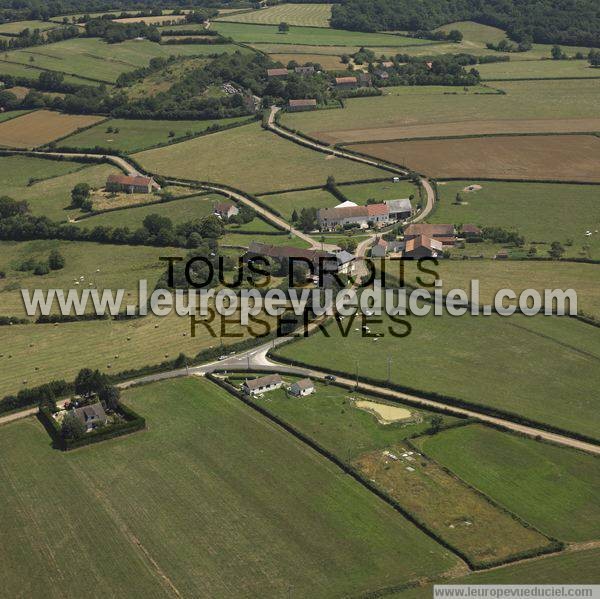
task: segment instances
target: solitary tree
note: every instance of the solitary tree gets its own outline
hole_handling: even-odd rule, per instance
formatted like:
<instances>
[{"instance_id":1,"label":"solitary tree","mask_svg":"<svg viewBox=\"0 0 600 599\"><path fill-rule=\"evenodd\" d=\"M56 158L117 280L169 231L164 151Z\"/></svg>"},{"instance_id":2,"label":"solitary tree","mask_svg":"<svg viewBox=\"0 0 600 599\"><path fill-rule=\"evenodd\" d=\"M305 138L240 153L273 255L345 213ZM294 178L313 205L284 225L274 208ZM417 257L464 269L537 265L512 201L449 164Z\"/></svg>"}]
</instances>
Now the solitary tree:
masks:
<instances>
[{"instance_id":1,"label":"solitary tree","mask_svg":"<svg viewBox=\"0 0 600 599\"><path fill-rule=\"evenodd\" d=\"M69 412L64 416L61 427L61 433L64 439L80 439L85 433L85 426L77 417L73 412Z\"/></svg>"},{"instance_id":2,"label":"solitary tree","mask_svg":"<svg viewBox=\"0 0 600 599\"><path fill-rule=\"evenodd\" d=\"M279 26L278 28L280 33L288 33L290 29L289 24L285 22L280 22Z\"/></svg>"},{"instance_id":3,"label":"solitary tree","mask_svg":"<svg viewBox=\"0 0 600 599\"><path fill-rule=\"evenodd\" d=\"M78 183L71 191L72 204L74 207L81 208L85 201L89 199L91 192L90 186L86 183Z\"/></svg>"},{"instance_id":4,"label":"solitary tree","mask_svg":"<svg viewBox=\"0 0 600 599\"><path fill-rule=\"evenodd\" d=\"M551 246L549 251L549 255L554 259L560 259L564 253L565 252L564 248L560 242L556 241L555 241L551 243Z\"/></svg>"}]
</instances>

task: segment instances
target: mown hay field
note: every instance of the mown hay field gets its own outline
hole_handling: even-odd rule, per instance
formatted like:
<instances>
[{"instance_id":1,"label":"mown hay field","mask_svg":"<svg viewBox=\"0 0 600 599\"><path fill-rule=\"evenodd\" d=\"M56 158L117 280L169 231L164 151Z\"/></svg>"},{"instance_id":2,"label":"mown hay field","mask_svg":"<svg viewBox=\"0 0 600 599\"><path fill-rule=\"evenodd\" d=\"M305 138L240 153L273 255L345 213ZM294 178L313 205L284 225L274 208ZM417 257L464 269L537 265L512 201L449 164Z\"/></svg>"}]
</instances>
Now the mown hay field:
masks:
<instances>
[{"instance_id":1,"label":"mown hay field","mask_svg":"<svg viewBox=\"0 0 600 599\"><path fill-rule=\"evenodd\" d=\"M286 595L332 597L402 584L452 569L458 561L392 509L316 453L208 381L186 378L127 391L125 401L147 418L149 430L67 454L52 451L47 433L34 418L3 427L0 433L0 467L7 477L0 500L12 519L5 527L0 556L6 568L4 587L7 594L61 596L78 597L100 593L117 596L141 594L147 597L181 596L246 597ZM74 502L87 509L71 509Z\"/></svg>"},{"instance_id":2,"label":"mown hay field","mask_svg":"<svg viewBox=\"0 0 600 599\"><path fill-rule=\"evenodd\" d=\"M80 369L85 365L114 374L130 369L157 365L166 360L174 360L181 352L192 358L203 349L230 345L250 336L250 329L237 323L223 325L219 316L211 323L198 325L196 337L192 338L189 317L172 314L165 317L149 316L131 320L98 320L81 322L53 324L31 324L0 327L0 344L2 348L0 362L0 397L27 388L42 384L54 379L73 380ZM268 332L262 324L253 324L251 329L259 336ZM182 252L171 249L163 249L163 256L179 256ZM132 291L130 296L125 295L124 302L128 304L136 304L136 298ZM137 285L137 280L132 276L127 285ZM266 321L275 322L268 317L264 317ZM224 332L231 337L223 337Z\"/></svg>"},{"instance_id":3,"label":"mown hay field","mask_svg":"<svg viewBox=\"0 0 600 599\"><path fill-rule=\"evenodd\" d=\"M213 126L226 126L247 120L247 116L238 118L216 119L201 121L172 121L148 120L111 119L101 124L71 136L61 142L61 146L75 148L92 148L96 146L129 152L140 151L161 144L167 144L174 139L188 135L203 132Z\"/></svg>"},{"instance_id":4,"label":"mown hay field","mask_svg":"<svg viewBox=\"0 0 600 599\"><path fill-rule=\"evenodd\" d=\"M297 44L313 46L345 46L390 47L417 46L428 43L427 40L406 37L401 35L382 33L366 33L316 27L305 27L291 26L288 33L279 33L278 25L263 25L227 22L221 20L213 22L211 29L215 29L224 36L233 38L236 42L274 44Z\"/></svg>"},{"instance_id":5,"label":"mown hay field","mask_svg":"<svg viewBox=\"0 0 600 599\"><path fill-rule=\"evenodd\" d=\"M1 242L0 269L7 277L0 280L0 315L26 318L20 289L28 289L31 293L35 289L82 289L90 287L101 289L126 289L126 299L137 300L139 279L146 279L151 289L165 270L166 263L159 260L160 255L182 255L185 250L148 247L140 247L54 240L36 240L23 242ZM42 276L35 276L32 270L23 271L19 268L25 261L32 259L38 262L46 262L51 250L58 250L65 259L65 267Z\"/></svg>"},{"instance_id":6,"label":"mown hay field","mask_svg":"<svg viewBox=\"0 0 600 599\"><path fill-rule=\"evenodd\" d=\"M5 65L12 63L20 63L22 72L24 67L38 67L113 84L121 73L147 66L153 57L168 57L172 55L189 56L199 56L217 53L223 53L239 50L238 46L226 44L215 47L190 44L172 45L163 45L145 40L130 40L116 44L109 44L99 38L75 38L45 46L15 50L3 54L0 58L0 73L6 72Z\"/></svg>"},{"instance_id":7,"label":"mown hay field","mask_svg":"<svg viewBox=\"0 0 600 599\"><path fill-rule=\"evenodd\" d=\"M331 17L331 4L295 4L291 3L245 13L221 16L218 17L218 21L229 21L243 23L265 24L278 25L283 22L296 26L329 27L329 21Z\"/></svg>"},{"instance_id":8,"label":"mown hay field","mask_svg":"<svg viewBox=\"0 0 600 599\"><path fill-rule=\"evenodd\" d=\"M290 127L334 143L351 141L458 135L466 135L490 133L536 132L536 121L541 121L541 132L597 131L600 124L597 107L597 98L600 91L600 81L590 79L577 81L530 81L502 82L498 85L506 94L484 93L465 92L454 87L419 87L389 88L383 97L349 99L344 110L319 111L303 113L285 114L283 122ZM419 131L418 127L436 125ZM561 124L566 119L571 122Z\"/></svg>"},{"instance_id":9,"label":"mown hay field","mask_svg":"<svg viewBox=\"0 0 600 599\"><path fill-rule=\"evenodd\" d=\"M144 23L148 25L154 25L158 26L165 25L169 25L175 23L181 23L186 21L186 15L177 15L163 14L165 15L131 17L114 19L113 20L118 23Z\"/></svg>"},{"instance_id":10,"label":"mown hay field","mask_svg":"<svg viewBox=\"0 0 600 599\"><path fill-rule=\"evenodd\" d=\"M262 203L277 211L289 222L294 211L299 215L303 208L332 208L341 202L338 199L326 190L322 189L280 193L273 195L263 196L260 198Z\"/></svg>"},{"instance_id":11,"label":"mown hay field","mask_svg":"<svg viewBox=\"0 0 600 599\"><path fill-rule=\"evenodd\" d=\"M430 222L460 224L471 223L481 226L496 226L511 230L516 229L525 237L527 246L534 242L542 256L552 241L560 241L565 248L565 255L572 257L600 259L600 227L600 213L598 209L600 198L600 186L560 184L495 182L488 181L463 180L438 183L438 200L435 211L430 218ZM463 191L473 184L479 184L482 188L474 191ZM455 203L457 193L462 197L462 204Z\"/></svg>"},{"instance_id":12,"label":"mown hay field","mask_svg":"<svg viewBox=\"0 0 600 599\"><path fill-rule=\"evenodd\" d=\"M302 147L265 130L258 123L244 126L162 148L139 153L134 156L143 167L151 172L189 179L224 183L248 192L256 193L316 185L325 185L328 175L334 175L337 181L376 178L384 175L385 171L343 159L336 158Z\"/></svg>"},{"instance_id":13,"label":"mown hay field","mask_svg":"<svg viewBox=\"0 0 600 599\"><path fill-rule=\"evenodd\" d=\"M278 348L275 353L289 359L354 375L358 367L359 375L383 382L387 381L387 361L380 356L392 356L391 381L418 391L432 392L469 401L474 404L510 412L538 421L597 438L599 422L595 390L600 382L600 343L596 328L567 317L473 316L451 317L445 316L406 317L413 328L407 337L399 339L390 335L389 326L398 334L406 333L406 326L393 323L384 315L382 324L370 324L371 334L384 333L376 340L362 337L359 323L343 322L344 329L349 328L348 336L343 338L334 324L327 329L332 337L325 341L319 333L307 339ZM328 351L322 351L326 342Z\"/></svg>"},{"instance_id":14,"label":"mown hay field","mask_svg":"<svg viewBox=\"0 0 600 599\"><path fill-rule=\"evenodd\" d=\"M77 183L88 183L94 190L104 186L108 175L121 173L119 168L106 164L91 166L78 162L63 160L59 161L41 158L14 155L0 157L0 183L3 188L3 193L17 200L26 200L32 213L36 215L43 215L53 220L62 222L81 215L82 211L71 207L71 191Z\"/></svg>"},{"instance_id":15,"label":"mown hay field","mask_svg":"<svg viewBox=\"0 0 600 599\"><path fill-rule=\"evenodd\" d=\"M92 125L104 119L104 117L88 115L69 115L46 110L38 110L4 122L0 124L0 146L15 148L34 148L68 135L78 129Z\"/></svg>"},{"instance_id":16,"label":"mown hay field","mask_svg":"<svg viewBox=\"0 0 600 599\"><path fill-rule=\"evenodd\" d=\"M481 425L473 425L457 429L445 431L437 435L417 440L417 444L424 452L463 479L546 533L564 541L585 541L597 539L600 534L600 508L596 499L600 483L600 460L589 454L501 432Z\"/></svg>"},{"instance_id":17,"label":"mown hay field","mask_svg":"<svg viewBox=\"0 0 600 599\"><path fill-rule=\"evenodd\" d=\"M559 136L546 135L542 136L509 136L456 139L385 142L357 145L348 147L387 161L407 166L413 170L437 178L462 178L473 177L507 179L600 182L600 172L597 167L600 160L600 138L592 135L569 135Z\"/></svg>"},{"instance_id":18,"label":"mown hay field","mask_svg":"<svg viewBox=\"0 0 600 599\"><path fill-rule=\"evenodd\" d=\"M415 196L418 200L419 192L418 187L409 181L403 180L395 182L391 179L385 181L361 183L349 185L343 185L338 188L349 200L361 205L367 204L368 200L374 200L381 202L388 200L403 199ZM416 206L416 200L413 204L413 208Z\"/></svg>"},{"instance_id":19,"label":"mown hay field","mask_svg":"<svg viewBox=\"0 0 600 599\"><path fill-rule=\"evenodd\" d=\"M0 33L15 35L26 29L34 30L38 29L41 31L56 28L57 24L49 21L33 20L29 20L25 21L19 21L4 23L0 24Z\"/></svg>"}]
</instances>

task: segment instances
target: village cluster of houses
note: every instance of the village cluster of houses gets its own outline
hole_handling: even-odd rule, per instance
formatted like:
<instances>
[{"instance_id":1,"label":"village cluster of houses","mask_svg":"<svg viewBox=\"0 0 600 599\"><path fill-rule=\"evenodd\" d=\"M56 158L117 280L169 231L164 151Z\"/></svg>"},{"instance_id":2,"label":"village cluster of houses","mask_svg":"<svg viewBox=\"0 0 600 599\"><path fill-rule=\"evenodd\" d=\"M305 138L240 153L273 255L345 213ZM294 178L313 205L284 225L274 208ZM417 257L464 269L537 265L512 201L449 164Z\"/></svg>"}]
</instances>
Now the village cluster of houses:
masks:
<instances>
[{"instance_id":1,"label":"village cluster of houses","mask_svg":"<svg viewBox=\"0 0 600 599\"><path fill-rule=\"evenodd\" d=\"M279 374L271 374L253 379L246 379L242 385L242 390L245 394L255 396L279 389L285 384ZM293 383L287 390L289 394L295 397L304 397L310 395L315 392L314 384L310 378L304 378Z\"/></svg>"},{"instance_id":2,"label":"village cluster of houses","mask_svg":"<svg viewBox=\"0 0 600 599\"><path fill-rule=\"evenodd\" d=\"M384 227L395 222L401 221L411 217L413 213L413 209L409 199L389 200L381 203L369 204L362 206L350 201L346 201L333 208L320 209L317 214L318 225L321 230L330 231L350 225L357 225L361 228L373 227L378 228Z\"/></svg>"}]
</instances>

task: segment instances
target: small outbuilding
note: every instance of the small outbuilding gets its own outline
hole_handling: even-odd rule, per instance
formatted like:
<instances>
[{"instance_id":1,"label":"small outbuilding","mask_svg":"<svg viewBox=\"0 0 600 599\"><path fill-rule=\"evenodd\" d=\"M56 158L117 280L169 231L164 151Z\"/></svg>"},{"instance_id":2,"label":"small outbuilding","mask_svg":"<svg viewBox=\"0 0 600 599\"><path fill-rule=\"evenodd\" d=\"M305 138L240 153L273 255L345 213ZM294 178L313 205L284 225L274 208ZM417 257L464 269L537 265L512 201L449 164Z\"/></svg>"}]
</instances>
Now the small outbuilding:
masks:
<instances>
[{"instance_id":1,"label":"small outbuilding","mask_svg":"<svg viewBox=\"0 0 600 599\"><path fill-rule=\"evenodd\" d=\"M295 99L289 100L288 109L291 112L296 112L314 110L317 108L317 103L316 99Z\"/></svg>"},{"instance_id":2,"label":"small outbuilding","mask_svg":"<svg viewBox=\"0 0 600 599\"><path fill-rule=\"evenodd\" d=\"M313 383L310 378L306 378L297 381L290 386L289 391L290 394L296 397L302 397L307 396L315 392L315 388Z\"/></svg>"}]
</instances>

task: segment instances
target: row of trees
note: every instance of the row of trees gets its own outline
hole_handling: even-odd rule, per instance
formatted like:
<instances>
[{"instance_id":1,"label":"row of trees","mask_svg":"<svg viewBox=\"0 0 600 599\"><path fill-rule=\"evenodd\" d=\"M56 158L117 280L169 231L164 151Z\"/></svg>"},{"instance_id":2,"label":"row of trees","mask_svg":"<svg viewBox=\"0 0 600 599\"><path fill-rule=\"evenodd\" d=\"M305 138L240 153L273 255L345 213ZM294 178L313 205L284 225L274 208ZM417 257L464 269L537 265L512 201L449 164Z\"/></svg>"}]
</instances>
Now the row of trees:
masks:
<instances>
[{"instance_id":1,"label":"row of trees","mask_svg":"<svg viewBox=\"0 0 600 599\"><path fill-rule=\"evenodd\" d=\"M61 27L44 32L39 29L33 29L27 28L22 30L17 36L11 37L0 37L0 51L6 51L35 46L54 43L80 36L80 30L75 26L69 26L67 27Z\"/></svg>"}]
</instances>

